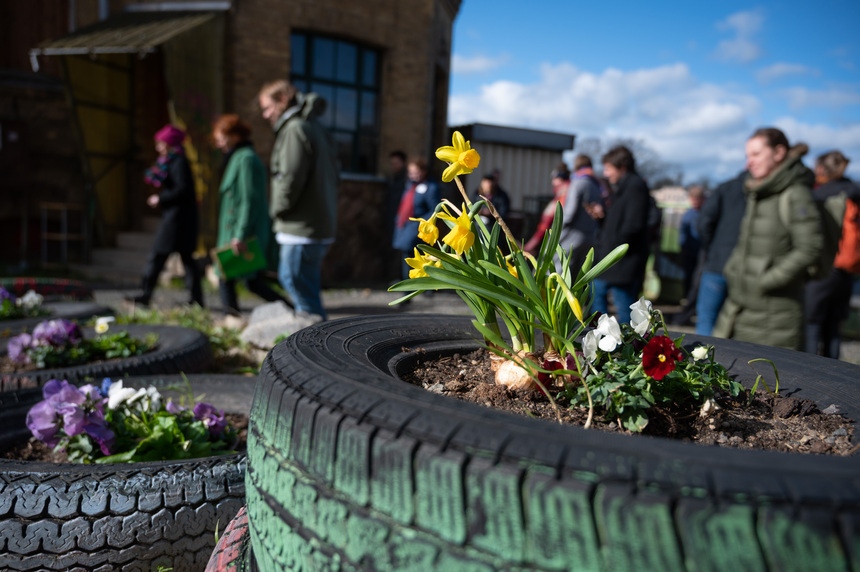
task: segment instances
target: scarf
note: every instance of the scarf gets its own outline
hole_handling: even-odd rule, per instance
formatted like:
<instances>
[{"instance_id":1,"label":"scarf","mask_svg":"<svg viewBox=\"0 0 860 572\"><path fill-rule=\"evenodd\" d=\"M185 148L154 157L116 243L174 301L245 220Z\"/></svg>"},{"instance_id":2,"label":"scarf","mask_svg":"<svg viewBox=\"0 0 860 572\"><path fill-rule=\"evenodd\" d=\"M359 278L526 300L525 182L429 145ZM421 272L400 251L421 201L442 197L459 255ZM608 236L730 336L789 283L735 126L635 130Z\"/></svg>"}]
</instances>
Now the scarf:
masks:
<instances>
[{"instance_id":1,"label":"scarf","mask_svg":"<svg viewBox=\"0 0 860 572\"><path fill-rule=\"evenodd\" d=\"M409 188L403 195L398 208L396 224L398 229L404 227L407 223L409 219L414 213L414 200L416 191L417 183L412 182Z\"/></svg>"},{"instance_id":2,"label":"scarf","mask_svg":"<svg viewBox=\"0 0 860 572\"><path fill-rule=\"evenodd\" d=\"M179 152L171 149L166 156L159 156L155 164L146 170L144 176L144 181L149 184L157 188L161 188L168 175L166 168L167 164L174 158L180 154Z\"/></svg>"}]
</instances>

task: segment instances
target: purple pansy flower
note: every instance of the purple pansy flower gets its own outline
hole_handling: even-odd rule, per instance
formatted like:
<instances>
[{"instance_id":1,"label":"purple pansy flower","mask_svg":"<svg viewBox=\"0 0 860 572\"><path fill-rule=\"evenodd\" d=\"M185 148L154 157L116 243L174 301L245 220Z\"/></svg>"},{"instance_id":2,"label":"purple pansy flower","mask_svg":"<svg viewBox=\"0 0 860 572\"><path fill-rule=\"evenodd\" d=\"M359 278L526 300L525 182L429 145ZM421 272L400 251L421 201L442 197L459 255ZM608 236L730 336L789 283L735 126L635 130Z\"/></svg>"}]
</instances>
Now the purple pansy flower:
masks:
<instances>
[{"instance_id":1,"label":"purple pansy flower","mask_svg":"<svg viewBox=\"0 0 860 572\"><path fill-rule=\"evenodd\" d=\"M26 418L26 425L35 437L43 442L50 447L55 447L59 440L56 436L59 426L58 420L56 412L52 406L48 401L41 401L30 409Z\"/></svg>"},{"instance_id":2,"label":"purple pansy flower","mask_svg":"<svg viewBox=\"0 0 860 572\"><path fill-rule=\"evenodd\" d=\"M103 416L99 419L99 416L91 414L89 417L90 421L85 427L85 432L99 445L100 449L104 455L110 455L115 439L115 433L106 426Z\"/></svg>"},{"instance_id":3,"label":"purple pansy flower","mask_svg":"<svg viewBox=\"0 0 860 572\"><path fill-rule=\"evenodd\" d=\"M176 404L171 398L165 406L167 412L173 415L177 415L186 409L180 405Z\"/></svg>"},{"instance_id":4,"label":"purple pansy flower","mask_svg":"<svg viewBox=\"0 0 860 572\"><path fill-rule=\"evenodd\" d=\"M218 436L225 430L227 423L223 411L216 410L212 405L205 403L198 403L194 408L193 412L195 419L203 421L209 429L210 433L214 436Z\"/></svg>"},{"instance_id":5,"label":"purple pansy flower","mask_svg":"<svg viewBox=\"0 0 860 572\"><path fill-rule=\"evenodd\" d=\"M50 345L56 347L62 347L68 344L78 344L82 339L82 333L79 326L74 322L62 319L56 319L42 322L35 327L33 331L33 338L35 342L41 345Z\"/></svg>"},{"instance_id":6,"label":"purple pansy flower","mask_svg":"<svg viewBox=\"0 0 860 572\"><path fill-rule=\"evenodd\" d=\"M9 300L13 303L16 301L15 296L7 290L4 287L0 286L0 304L2 304L5 300Z\"/></svg>"},{"instance_id":7,"label":"purple pansy flower","mask_svg":"<svg viewBox=\"0 0 860 572\"><path fill-rule=\"evenodd\" d=\"M11 338L7 344L7 350L9 358L14 362L23 364L30 363L30 359L27 350L32 346L32 338L28 333L24 333Z\"/></svg>"},{"instance_id":8,"label":"purple pansy flower","mask_svg":"<svg viewBox=\"0 0 860 572\"><path fill-rule=\"evenodd\" d=\"M51 380L45 387L43 391L45 398L63 419L63 430L69 436L74 436L83 432L87 421L83 406L87 397L76 387L65 380L61 381Z\"/></svg>"}]
</instances>

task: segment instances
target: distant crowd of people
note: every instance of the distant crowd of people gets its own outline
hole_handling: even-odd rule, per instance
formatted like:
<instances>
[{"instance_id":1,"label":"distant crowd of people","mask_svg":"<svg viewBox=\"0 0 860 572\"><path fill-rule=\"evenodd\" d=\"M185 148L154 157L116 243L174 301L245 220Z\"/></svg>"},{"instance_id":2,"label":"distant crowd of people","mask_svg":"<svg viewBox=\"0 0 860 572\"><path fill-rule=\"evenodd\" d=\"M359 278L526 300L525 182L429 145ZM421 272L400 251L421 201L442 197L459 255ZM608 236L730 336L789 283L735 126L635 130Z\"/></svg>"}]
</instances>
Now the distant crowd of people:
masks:
<instances>
[{"instance_id":1,"label":"distant crowd of people","mask_svg":"<svg viewBox=\"0 0 860 572\"><path fill-rule=\"evenodd\" d=\"M839 327L848 315L854 273L860 272L860 237L856 244L846 237L854 225L860 235L860 215L842 216L860 210L860 189L843 175L849 160L837 150L818 156L813 173L802 161L809 148L804 144L790 145L783 131L770 127L756 130L746 142L746 169L708 193L696 184L688 189L689 208L681 219L679 235L684 301L675 322L695 322L696 333L806 351L836 358L839 354ZM571 268L575 276L590 249L595 248L595 260L600 260L621 244L629 245L626 256L593 282L593 310L607 314L611 307L620 321L630 321L630 306L642 295L648 259L659 236L660 212L645 180L638 174L632 150L622 145L611 149L601 157L602 177L595 174L590 156L576 155L572 174L563 162L552 173L553 198L542 211L535 232L522 248L536 255L555 214L557 203L563 205L562 248L571 252ZM410 163L408 175L394 184L393 197L399 197L394 225L394 247L405 257L418 245L416 218L429 218L439 198L439 187L428 179L423 162ZM497 170L483 176L471 199L489 198L503 219L510 210L510 197L499 184ZM492 222L488 208L478 213L488 223ZM403 266L403 278L408 277L409 266Z\"/></svg>"},{"instance_id":2,"label":"distant crowd of people","mask_svg":"<svg viewBox=\"0 0 860 572\"><path fill-rule=\"evenodd\" d=\"M756 130L745 144L746 169L710 192L695 185L688 190L690 208L680 221L680 242L686 304L677 317L681 322L695 318L696 333L808 351L835 358L839 356L840 324L847 316L854 275L860 268L860 189L844 175L849 160L838 150L819 155L812 171L802 161L809 148L802 143L791 146L783 131L770 127ZM318 121L327 103L315 93L303 94L285 80L264 84L258 96L262 117L272 124L275 140L267 169L253 148L249 124L233 113L220 116L212 126L212 142L223 154L217 246L242 256L251 237L256 238L263 252L277 252L278 278L287 298L273 289L259 270L239 277L220 275L220 300L227 311L238 312L236 280L267 302L281 300L301 312L327 317L321 301L321 263L335 236L339 171L332 137ZM572 173L563 162L552 172L552 200L544 207L534 233L523 245L524 250L535 255L560 203L564 209L560 245L569 252L574 277L592 247L598 261L620 245L628 244L627 255L593 282L593 310L608 314L611 305L620 322L630 320L630 307L642 294L647 262L659 233L660 213L630 149L620 144L601 156L602 175L596 174L590 156L576 155ZM143 177L154 189L146 204L162 211L161 221L142 279L142 293L128 299L148 305L168 255L176 251L184 264L191 303L203 305L200 270L191 256L197 245L199 223L193 177L183 149L184 130L168 124L153 136L158 159ZM418 245L418 219L430 220L443 192L430 175L426 161L397 151L390 153L391 172L383 216L392 251L397 253L402 276L408 279L409 267L404 261ZM471 199L488 199L503 220L511 213L511 200L494 170L483 176ZM493 214L485 207L477 214L488 224L493 224Z\"/></svg>"}]
</instances>

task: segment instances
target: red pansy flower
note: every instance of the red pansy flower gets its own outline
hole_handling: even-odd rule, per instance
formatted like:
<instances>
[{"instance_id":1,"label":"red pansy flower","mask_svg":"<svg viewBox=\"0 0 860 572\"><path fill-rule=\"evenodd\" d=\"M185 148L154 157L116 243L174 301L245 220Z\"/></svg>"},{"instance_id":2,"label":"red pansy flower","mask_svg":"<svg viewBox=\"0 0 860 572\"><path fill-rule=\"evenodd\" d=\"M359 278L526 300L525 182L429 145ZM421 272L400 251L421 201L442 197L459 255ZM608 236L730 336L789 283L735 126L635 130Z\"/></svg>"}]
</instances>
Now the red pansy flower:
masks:
<instances>
[{"instance_id":1,"label":"red pansy flower","mask_svg":"<svg viewBox=\"0 0 860 572\"><path fill-rule=\"evenodd\" d=\"M643 350L643 368L645 373L656 380L660 380L666 375L675 369L675 364L679 361L683 360L683 353L675 345L672 339L666 336L655 336L648 343Z\"/></svg>"},{"instance_id":2,"label":"red pansy flower","mask_svg":"<svg viewBox=\"0 0 860 572\"><path fill-rule=\"evenodd\" d=\"M555 389L555 382L552 375L550 373L538 372L538 380L549 390ZM564 365L555 359L543 359L542 368L551 371L564 369ZM540 393L546 395L546 394L539 384L537 388Z\"/></svg>"}]
</instances>

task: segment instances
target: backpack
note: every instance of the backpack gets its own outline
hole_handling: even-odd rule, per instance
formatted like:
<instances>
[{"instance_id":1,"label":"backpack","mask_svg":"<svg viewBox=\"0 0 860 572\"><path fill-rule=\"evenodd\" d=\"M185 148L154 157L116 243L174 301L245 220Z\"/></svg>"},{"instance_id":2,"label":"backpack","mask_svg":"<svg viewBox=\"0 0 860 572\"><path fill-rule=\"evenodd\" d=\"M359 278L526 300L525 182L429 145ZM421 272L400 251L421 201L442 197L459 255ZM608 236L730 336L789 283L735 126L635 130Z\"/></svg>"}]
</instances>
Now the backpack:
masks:
<instances>
[{"instance_id":1,"label":"backpack","mask_svg":"<svg viewBox=\"0 0 860 572\"><path fill-rule=\"evenodd\" d=\"M828 276L834 266L834 260L840 248L840 243L843 233L843 223L847 210L846 203L853 203L853 201L847 201L846 193L841 193L827 198L823 203L816 201L821 221L823 244L817 261L807 269L807 279L812 280L821 280ZM790 215L790 207L787 192L782 192L779 197L779 214L784 226L789 227Z\"/></svg>"},{"instance_id":2,"label":"backpack","mask_svg":"<svg viewBox=\"0 0 860 572\"><path fill-rule=\"evenodd\" d=\"M860 274L860 206L855 200L847 200L845 210L842 226L842 232L833 266L850 273Z\"/></svg>"}]
</instances>

